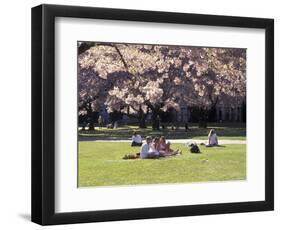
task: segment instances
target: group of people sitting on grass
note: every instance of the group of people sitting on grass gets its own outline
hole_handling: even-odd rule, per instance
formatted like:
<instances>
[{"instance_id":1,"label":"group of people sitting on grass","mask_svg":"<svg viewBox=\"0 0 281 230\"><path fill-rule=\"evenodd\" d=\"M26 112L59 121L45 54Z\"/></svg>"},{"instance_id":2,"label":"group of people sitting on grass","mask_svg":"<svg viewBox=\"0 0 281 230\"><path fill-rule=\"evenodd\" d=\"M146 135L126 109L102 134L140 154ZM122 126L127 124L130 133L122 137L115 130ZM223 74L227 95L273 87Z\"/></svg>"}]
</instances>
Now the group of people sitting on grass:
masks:
<instances>
[{"instance_id":1,"label":"group of people sitting on grass","mask_svg":"<svg viewBox=\"0 0 281 230\"><path fill-rule=\"evenodd\" d=\"M165 157L174 156L178 154L182 154L182 151L178 151L180 150L178 149L175 151L171 149L171 144L168 140L167 142L164 136L160 137L155 137L153 140L151 136L147 136L146 139L146 143L143 144L141 148L140 154L140 158L144 159L149 158L154 158Z\"/></svg>"},{"instance_id":2,"label":"group of people sitting on grass","mask_svg":"<svg viewBox=\"0 0 281 230\"><path fill-rule=\"evenodd\" d=\"M144 159L154 159L162 157L167 157L174 156L180 154L182 154L182 151L178 150L178 149L175 151L171 149L171 142L167 141L166 140L164 136L160 137L156 137L152 139L152 137L151 136L147 136L145 142L146 143L142 143L142 137L136 132L133 133L132 139L131 146L141 146L140 152L135 154L127 154L122 158L125 159L135 159L139 158ZM218 138L214 129L211 129L208 135L208 143L204 146L208 147L212 147L218 145Z\"/></svg>"},{"instance_id":3,"label":"group of people sitting on grass","mask_svg":"<svg viewBox=\"0 0 281 230\"><path fill-rule=\"evenodd\" d=\"M178 149L174 151L171 147L171 144L168 140L167 142L164 136L163 136L159 138L159 137L152 138L151 136L147 136L145 142L146 143L135 142L136 140L135 136L139 134L134 133L132 140L131 146L141 146L140 152L135 154L127 154L122 158L125 159L135 159L139 158L144 159L156 159L162 157L167 157L174 156L180 154L182 154L182 151L178 150Z\"/></svg>"}]
</instances>

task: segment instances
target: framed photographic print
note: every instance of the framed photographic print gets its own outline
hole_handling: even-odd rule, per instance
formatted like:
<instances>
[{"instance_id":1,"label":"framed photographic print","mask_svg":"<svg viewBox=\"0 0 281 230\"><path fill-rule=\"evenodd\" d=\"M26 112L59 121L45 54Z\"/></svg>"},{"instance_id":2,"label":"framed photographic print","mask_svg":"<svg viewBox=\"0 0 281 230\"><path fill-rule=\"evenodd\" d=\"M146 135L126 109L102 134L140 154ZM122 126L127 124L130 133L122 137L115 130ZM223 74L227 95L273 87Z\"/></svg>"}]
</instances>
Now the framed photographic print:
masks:
<instances>
[{"instance_id":1,"label":"framed photographic print","mask_svg":"<svg viewBox=\"0 0 281 230\"><path fill-rule=\"evenodd\" d=\"M274 20L269 19L161 12L52 5L40 5L32 9L32 221L42 225L170 217L273 210L274 204Z\"/></svg>"}]
</instances>

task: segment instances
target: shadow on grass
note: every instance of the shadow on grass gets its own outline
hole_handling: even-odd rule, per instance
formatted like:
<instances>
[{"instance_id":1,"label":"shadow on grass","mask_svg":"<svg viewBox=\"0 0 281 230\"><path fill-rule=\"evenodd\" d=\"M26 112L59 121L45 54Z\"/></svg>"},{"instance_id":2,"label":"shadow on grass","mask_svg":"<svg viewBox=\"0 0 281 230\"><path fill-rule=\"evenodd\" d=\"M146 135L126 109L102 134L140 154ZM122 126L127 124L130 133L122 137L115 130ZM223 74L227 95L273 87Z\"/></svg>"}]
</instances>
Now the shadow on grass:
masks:
<instances>
[{"instance_id":1,"label":"shadow on grass","mask_svg":"<svg viewBox=\"0 0 281 230\"><path fill-rule=\"evenodd\" d=\"M79 131L79 140L90 140L88 139L97 140L119 140L130 139L134 131L137 131L142 137L149 136L164 136L168 139L206 139L211 128L215 128L216 132L219 137L223 137L225 139L239 139L243 140L246 136L246 129L243 125L232 126L234 125L228 126L222 126L222 124L218 125L214 123L215 124L210 124L208 128L200 128L195 125L190 126L188 130L181 126L176 129L172 129L171 127L167 127L164 129L157 130L153 130L150 126L145 129L138 128L137 126L122 126L116 129L98 128L95 130L91 130Z\"/></svg>"},{"instance_id":2,"label":"shadow on grass","mask_svg":"<svg viewBox=\"0 0 281 230\"><path fill-rule=\"evenodd\" d=\"M213 147L221 147L225 148L227 146L223 145L218 145Z\"/></svg>"}]
</instances>

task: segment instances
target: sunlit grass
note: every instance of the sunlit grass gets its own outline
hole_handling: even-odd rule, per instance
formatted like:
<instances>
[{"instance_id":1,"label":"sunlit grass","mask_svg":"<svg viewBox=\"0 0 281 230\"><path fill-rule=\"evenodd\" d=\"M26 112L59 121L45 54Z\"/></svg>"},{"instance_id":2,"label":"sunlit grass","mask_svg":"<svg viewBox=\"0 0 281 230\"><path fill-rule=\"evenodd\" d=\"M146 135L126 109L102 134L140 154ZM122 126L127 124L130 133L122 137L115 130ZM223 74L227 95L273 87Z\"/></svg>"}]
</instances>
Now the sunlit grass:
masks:
<instances>
[{"instance_id":1,"label":"sunlit grass","mask_svg":"<svg viewBox=\"0 0 281 230\"><path fill-rule=\"evenodd\" d=\"M188 149L182 144L175 144L171 145L174 149L178 148L183 150L183 155L167 158L163 158L155 160L150 159L122 160L123 155L129 153L134 153L139 151L139 147L130 147L129 143L93 142L79 142L79 152L78 161L79 159L78 175L79 187L92 186L132 185L141 184L174 183L203 182L211 181L246 180L246 145L227 145L220 147L207 148L203 146L199 146L201 150L202 154L191 154Z\"/></svg>"}]
</instances>

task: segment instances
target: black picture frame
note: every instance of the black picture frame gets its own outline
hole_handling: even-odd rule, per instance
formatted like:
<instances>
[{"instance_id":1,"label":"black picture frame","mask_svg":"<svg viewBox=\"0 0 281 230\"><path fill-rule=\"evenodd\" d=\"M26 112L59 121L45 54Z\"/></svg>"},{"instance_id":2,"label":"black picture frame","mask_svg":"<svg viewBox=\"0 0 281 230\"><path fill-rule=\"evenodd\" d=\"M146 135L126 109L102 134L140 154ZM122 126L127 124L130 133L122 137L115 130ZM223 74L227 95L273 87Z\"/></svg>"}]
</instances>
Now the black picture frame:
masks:
<instances>
[{"instance_id":1,"label":"black picture frame","mask_svg":"<svg viewBox=\"0 0 281 230\"><path fill-rule=\"evenodd\" d=\"M65 224L91 222L125 220L149 218L156 218L186 216L244 212L274 210L274 204L274 19L238 17L193 14L131 10L119 9L84 7L55 5L40 5L32 8L32 205L31 210L33 222L43 225ZM55 105L55 38L55 17L63 17L97 19L119 20L145 22L203 25L249 28L258 28L265 29L265 125L265 177L265 200L233 203L227 203L164 207L96 211L61 213L55 213Z\"/></svg>"}]
</instances>

